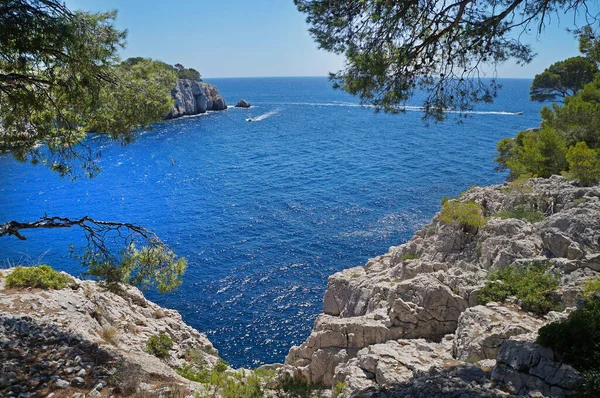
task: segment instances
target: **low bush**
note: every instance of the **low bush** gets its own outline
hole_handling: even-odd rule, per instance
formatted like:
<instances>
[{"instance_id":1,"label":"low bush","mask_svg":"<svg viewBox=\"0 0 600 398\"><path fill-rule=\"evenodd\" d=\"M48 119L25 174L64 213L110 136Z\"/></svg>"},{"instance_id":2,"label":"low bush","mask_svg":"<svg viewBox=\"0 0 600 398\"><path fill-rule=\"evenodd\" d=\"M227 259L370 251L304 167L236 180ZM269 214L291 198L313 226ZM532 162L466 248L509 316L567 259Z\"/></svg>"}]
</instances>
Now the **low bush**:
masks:
<instances>
[{"instance_id":1,"label":"low bush","mask_svg":"<svg viewBox=\"0 0 600 398\"><path fill-rule=\"evenodd\" d=\"M11 288L19 288L28 287L46 289L55 289L57 290L66 288L71 281L71 279L67 276L59 273L47 265L43 265L35 267L17 267L6 277L6 287Z\"/></svg>"},{"instance_id":2,"label":"low bush","mask_svg":"<svg viewBox=\"0 0 600 398\"><path fill-rule=\"evenodd\" d=\"M296 378L287 377L280 380L278 387L290 397L299 398L306 398L313 397L315 393L320 397L319 391L325 389L321 385L309 383L302 379Z\"/></svg>"},{"instance_id":3,"label":"low bush","mask_svg":"<svg viewBox=\"0 0 600 398\"><path fill-rule=\"evenodd\" d=\"M540 329L537 343L543 346L551 348L561 359L583 373L586 380L582 388L581 396L590 397L600 397L600 349L600 299L596 298L585 301L582 307L572 312L565 321L552 323L546 325Z\"/></svg>"},{"instance_id":4,"label":"low bush","mask_svg":"<svg viewBox=\"0 0 600 398\"><path fill-rule=\"evenodd\" d=\"M537 210L530 210L523 206L520 206L512 210L501 211L495 214L494 217L505 219L514 218L528 221L533 223L545 220L545 215L541 212Z\"/></svg>"},{"instance_id":5,"label":"low bush","mask_svg":"<svg viewBox=\"0 0 600 398\"><path fill-rule=\"evenodd\" d=\"M452 200L453 201L446 201L442 207L440 219L441 222L452 225L460 225L478 228L483 227L485 224L486 220L483 214L483 209L481 205L472 201L468 202L460 202Z\"/></svg>"},{"instance_id":6,"label":"low bush","mask_svg":"<svg viewBox=\"0 0 600 398\"><path fill-rule=\"evenodd\" d=\"M419 257L415 253L409 252L402 255L402 261L410 260L414 259L418 259Z\"/></svg>"},{"instance_id":7,"label":"low bush","mask_svg":"<svg viewBox=\"0 0 600 398\"><path fill-rule=\"evenodd\" d=\"M198 368L191 365L187 365L177 371L178 374L189 380L205 384L208 391L212 392L214 396L220 396L224 398L262 398L264 395L262 386L273 377L266 378L262 373L258 372L245 373L241 371L226 373L227 365L226 361L220 360L211 370L203 368Z\"/></svg>"},{"instance_id":8,"label":"low bush","mask_svg":"<svg viewBox=\"0 0 600 398\"><path fill-rule=\"evenodd\" d=\"M593 299L596 295L600 295L600 276L596 276L596 277L591 278L587 281L584 283L582 296L586 299Z\"/></svg>"},{"instance_id":9,"label":"low bush","mask_svg":"<svg viewBox=\"0 0 600 398\"><path fill-rule=\"evenodd\" d=\"M488 280L478 295L478 300L482 305L492 301L501 302L510 296L515 296L521 301L521 305L524 310L539 314L545 314L554 309L558 309L558 304L552 294L559 285L560 275L559 271L551 269L551 265L546 263L531 263L527 265L512 265L491 271L488 276Z\"/></svg>"},{"instance_id":10,"label":"low bush","mask_svg":"<svg viewBox=\"0 0 600 398\"><path fill-rule=\"evenodd\" d=\"M161 334L151 336L148 340L146 344L146 352L147 352L159 358L165 358L169 355L169 351L173 348L173 343L170 337L163 333L159 333Z\"/></svg>"}]
</instances>

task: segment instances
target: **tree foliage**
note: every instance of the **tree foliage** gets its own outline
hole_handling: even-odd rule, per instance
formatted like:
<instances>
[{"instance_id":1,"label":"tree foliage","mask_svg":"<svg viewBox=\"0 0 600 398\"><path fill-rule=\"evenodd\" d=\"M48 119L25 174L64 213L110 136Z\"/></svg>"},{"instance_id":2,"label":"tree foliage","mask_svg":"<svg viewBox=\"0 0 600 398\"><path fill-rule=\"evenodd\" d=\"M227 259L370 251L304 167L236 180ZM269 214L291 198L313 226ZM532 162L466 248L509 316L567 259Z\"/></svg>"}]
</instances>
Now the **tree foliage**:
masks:
<instances>
[{"instance_id":1,"label":"tree foliage","mask_svg":"<svg viewBox=\"0 0 600 398\"><path fill-rule=\"evenodd\" d=\"M97 154L82 142L89 131L105 134L114 139L132 140L134 130L160 120L169 110L173 102L170 93L177 75L175 69L161 62L137 58L130 62L119 63L117 50L124 45L126 32L114 28L115 12L97 13L72 12L57 0L7 0L0 3L0 154L10 152L18 159L45 163L62 175L72 175L74 164L80 162L85 174L92 177L99 169L95 161ZM76 219L45 216L34 222L10 221L0 225L0 237L8 235L24 240L21 230L35 228L68 228L76 226L83 229L88 243L80 257L90 274L104 278L109 282L127 282L145 287L156 286L162 293L179 286L187 261L178 257L151 231L131 223L97 221L87 217Z\"/></svg>"},{"instance_id":2,"label":"tree foliage","mask_svg":"<svg viewBox=\"0 0 600 398\"><path fill-rule=\"evenodd\" d=\"M154 61L159 63L165 68L171 70L176 73L178 79L187 79L199 81L202 81L200 73L196 69L192 68L185 68L182 64L178 63L174 65L170 65L160 61ZM133 57L123 61L123 64L130 66L133 66L139 63L148 60L141 57Z\"/></svg>"},{"instance_id":3,"label":"tree foliage","mask_svg":"<svg viewBox=\"0 0 600 398\"><path fill-rule=\"evenodd\" d=\"M569 172L573 178L577 179L584 185L589 185L597 183L600 179L600 156L595 150L588 148L587 144L582 141L571 147L567 150L566 158L569 164Z\"/></svg>"},{"instance_id":4,"label":"tree foliage","mask_svg":"<svg viewBox=\"0 0 600 398\"><path fill-rule=\"evenodd\" d=\"M561 9L587 14L583 0L533 0L493 1L479 0L435 1L381 0L294 0L297 8L306 14L310 32L321 48L345 56L346 68L331 75L334 85L360 97L363 103L372 104L383 110L394 112L402 108L417 91L425 93L424 104L426 115L441 119L448 108L461 111L471 110L476 102L491 102L499 86L494 78L488 84L480 80L483 65L493 66L513 58L518 64L529 63L534 55L532 47L520 42L518 33L536 28L541 32L551 14Z\"/></svg>"},{"instance_id":5,"label":"tree foliage","mask_svg":"<svg viewBox=\"0 0 600 398\"><path fill-rule=\"evenodd\" d=\"M548 177L554 174L568 174L585 185L596 183L599 179L600 168L597 151L600 147L600 75L573 96L567 96L564 105L553 104L552 108L544 107L541 112L542 118L542 128L538 130L527 130L518 133L514 139L504 138L498 143L497 148L499 154L494 160L500 164L499 170L510 169L510 178L514 179L523 175L529 175L539 177Z\"/></svg>"},{"instance_id":6,"label":"tree foliage","mask_svg":"<svg viewBox=\"0 0 600 398\"><path fill-rule=\"evenodd\" d=\"M81 143L89 130L99 133L110 133L112 138L131 137L130 132L160 119L173 103L168 94L175 81L175 75L147 62L132 68L118 67L118 49L123 47L126 33L114 27L116 12L95 13L73 12L56 0L8 0L0 3L0 152L11 152L19 159L46 163L62 174L71 174L73 163L80 163L86 173L93 174L98 171L94 160L97 154Z\"/></svg>"},{"instance_id":7,"label":"tree foliage","mask_svg":"<svg viewBox=\"0 0 600 398\"><path fill-rule=\"evenodd\" d=\"M114 283L119 282L136 285L142 288L155 287L163 294L176 288L181 284L183 275L187 267L187 262L185 258L180 258L152 231L132 223L95 220L87 216L77 219L44 216L39 221L23 223L12 221L0 225L0 236L14 236L21 240L27 239L20 231L30 229L57 229L79 227L84 233L88 245L74 254L88 270L88 274L104 279L107 283Z\"/></svg>"},{"instance_id":8,"label":"tree foliage","mask_svg":"<svg viewBox=\"0 0 600 398\"><path fill-rule=\"evenodd\" d=\"M595 76L599 71L595 62L588 58L580 56L576 56L553 64L542 73L535 76L530 90L531 100L541 102L562 100L568 96L575 95L584 85L593 81Z\"/></svg>"},{"instance_id":9,"label":"tree foliage","mask_svg":"<svg viewBox=\"0 0 600 398\"><path fill-rule=\"evenodd\" d=\"M592 82L588 84L574 96L567 97L563 107L557 104L553 104L552 108L544 107L541 112L543 126L553 128L561 132L568 146L572 146L581 141L585 141L589 147L596 149L600 147L600 74Z\"/></svg>"}]
</instances>

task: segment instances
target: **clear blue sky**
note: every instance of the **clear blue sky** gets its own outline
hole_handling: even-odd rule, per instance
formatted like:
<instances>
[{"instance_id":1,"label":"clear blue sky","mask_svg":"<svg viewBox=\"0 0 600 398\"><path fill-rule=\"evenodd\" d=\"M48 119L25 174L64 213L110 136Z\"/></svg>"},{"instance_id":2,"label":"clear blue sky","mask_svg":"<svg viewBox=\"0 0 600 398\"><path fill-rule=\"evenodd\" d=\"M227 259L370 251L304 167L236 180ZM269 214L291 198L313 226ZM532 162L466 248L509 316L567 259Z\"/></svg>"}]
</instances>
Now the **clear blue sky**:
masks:
<instances>
[{"instance_id":1,"label":"clear blue sky","mask_svg":"<svg viewBox=\"0 0 600 398\"><path fill-rule=\"evenodd\" d=\"M292 0L204 0L180 1L136 0L65 0L69 8L94 11L118 10L117 27L128 30L127 48L121 52L122 58L137 56L155 58L172 64L179 63L199 70L203 77L317 76L326 76L328 72L339 70L343 65L342 57L319 50L308 33L304 15L297 11ZM532 77L554 62L578 54L576 41L566 30L573 17L561 16L560 21L554 15L552 24L538 40L535 35L523 37L524 41L531 43L538 54L531 64L521 67L510 62L500 66L498 70L500 77Z\"/></svg>"}]
</instances>

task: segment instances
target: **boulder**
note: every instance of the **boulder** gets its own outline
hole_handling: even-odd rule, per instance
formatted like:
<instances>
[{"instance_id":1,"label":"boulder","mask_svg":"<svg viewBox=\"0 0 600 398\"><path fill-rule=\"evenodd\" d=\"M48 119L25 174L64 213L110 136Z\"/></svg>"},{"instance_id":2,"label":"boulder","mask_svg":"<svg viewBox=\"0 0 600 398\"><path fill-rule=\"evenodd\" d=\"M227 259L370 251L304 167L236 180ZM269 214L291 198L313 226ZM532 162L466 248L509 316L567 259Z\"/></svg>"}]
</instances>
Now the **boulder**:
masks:
<instances>
[{"instance_id":1,"label":"boulder","mask_svg":"<svg viewBox=\"0 0 600 398\"><path fill-rule=\"evenodd\" d=\"M510 339L528 340L533 341L537 336L537 330L545 323L543 319L534 316L521 310L516 306L501 305L494 303L488 303L488 305L471 307L464 311L459 318L453 344L453 354L455 359L465 361L478 361L486 359L496 359L503 341Z\"/></svg>"},{"instance_id":2,"label":"boulder","mask_svg":"<svg viewBox=\"0 0 600 398\"><path fill-rule=\"evenodd\" d=\"M249 102L243 99L236 104L236 107L241 108L248 108L252 105Z\"/></svg>"},{"instance_id":3,"label":"boulder","mask_svg":"<svg viewBox=\"0 0 600 398\"><path fill-rule=\"evenodd\" d=\"M491 379L497 383L509 386L520 396L537 393L547 396L556 397L562 397L575 395L577 389L581 386L583 379L575 369L559 360L551 349L529 342L508 340L503 343L497 358L497 364L492 372Z\"/></svg>"}]
</instances>

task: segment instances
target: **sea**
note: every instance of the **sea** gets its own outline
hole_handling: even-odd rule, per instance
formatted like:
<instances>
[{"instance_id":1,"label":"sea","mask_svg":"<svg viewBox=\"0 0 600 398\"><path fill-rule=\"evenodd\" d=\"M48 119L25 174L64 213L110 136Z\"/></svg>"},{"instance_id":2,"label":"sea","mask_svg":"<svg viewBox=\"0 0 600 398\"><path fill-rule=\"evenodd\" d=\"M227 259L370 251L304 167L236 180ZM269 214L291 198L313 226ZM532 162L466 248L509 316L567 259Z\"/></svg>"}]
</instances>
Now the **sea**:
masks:
<instances>
[{"instance_id":1,"label":"sea","mask_svg":"<svg viewBox=\"0 0 600 398\"><path fill-rule=\"evenodd\" d=\"M152 230L189 262L181 288L165 296L149 289L146 296L163 306L178 310L186 323L207 334L223 358L234 366L255 367L264 363L283 362L290 347L305 341L321 309L328 276L340 270L365 264L368 259L385 253L389 247L404 243L438 211L443 196L455 196L472 186L502 183L507 174L495 171L496 142L540 123L540 104L528 101L531 79L501 79L502 88L493 104L479 105L462 123L453 113L444 123L424 123L417 102L404 113L394 115L376 112L344 92L334 90L326 77L298 77L290 78L235 78L206 80L217 87L230 106L244 98L253 105L248 109L235 108L162 122L138 134L136 141L127 145L93 136L86 143L102 152L98 162L103 171L95 178L64 179L44 166L18 162L8 155L0 157L0 221L32 221L47 214L74 218L87 215L95 219L136 223ZM24 230L25 242L9 236L0 238L0 267L45 263L77 276L86 271L68 252L71 245L78 247L85 243L81 230Z\"/></svg>"}]
</instances>

